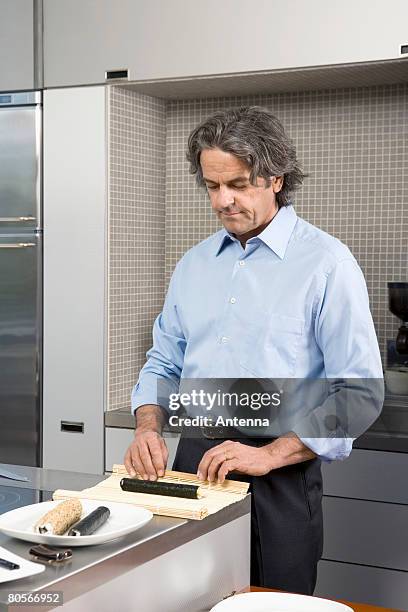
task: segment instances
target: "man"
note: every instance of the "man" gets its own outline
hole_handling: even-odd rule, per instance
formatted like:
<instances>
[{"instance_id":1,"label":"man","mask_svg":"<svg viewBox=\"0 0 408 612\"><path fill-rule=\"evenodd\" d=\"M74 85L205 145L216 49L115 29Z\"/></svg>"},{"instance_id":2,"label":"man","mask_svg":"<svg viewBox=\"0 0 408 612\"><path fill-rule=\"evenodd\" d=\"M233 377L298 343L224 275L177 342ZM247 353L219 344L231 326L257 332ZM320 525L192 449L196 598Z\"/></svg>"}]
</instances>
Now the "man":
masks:
<instances>
[{"instance_id":1,"label":"man","mask_svg":"<svg viewBox=\"0 0 408 612\"><path fill-rule=\"evenodd\" d=\"M206 187L212 207L224 228L189 250L177 264L170 283L162 313L156 319L153 330L153 345L131 396L136 418L135 438L124 457L127 470L153 480L164 473L168 455L161 433L170 409L159 388L163 382L169 390L176 390L181 379L254 377L292 379L382 379L381 362L363 275L349 249L339 241L297 217L290 201L291 195L302 183L304 176L297 161L295 149L279 121L266 108L245 107L214 114L190 133L187 158L199 185ZM228 476L247 479L251 484L252 502L251 584L313 594L318 561L322 554L321 460L343 459L350 454L353 437L343 428L343 435L302 435L303 429L294 425L285 434L268 438L229 435L223 440L203 429L201 436L182 435L173 469L197 473L200 479L222 481ZM378 416L382 397L376 397L372 414L363 418L366 428Z\"/></svg>"}]
</instances>

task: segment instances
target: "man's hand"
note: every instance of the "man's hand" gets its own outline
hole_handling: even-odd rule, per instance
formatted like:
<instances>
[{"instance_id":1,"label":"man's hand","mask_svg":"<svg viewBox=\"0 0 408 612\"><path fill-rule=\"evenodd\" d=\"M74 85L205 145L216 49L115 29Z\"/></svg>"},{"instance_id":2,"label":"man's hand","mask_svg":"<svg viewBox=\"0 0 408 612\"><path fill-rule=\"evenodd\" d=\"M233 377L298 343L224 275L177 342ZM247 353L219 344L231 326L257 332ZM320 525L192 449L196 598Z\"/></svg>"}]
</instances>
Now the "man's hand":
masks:
<instances>
[{"instance_id":1,"label":"man's hand","mask_svg":"<svg viewBox=\"0 0 408 612\"><path fill-rule=\"evenodd\" d=\"M161 408L155 405L147 405L139 407L136 413L136 427L134 439L127 450L124 459L124 464L130 476L132 477L136 476L136 471L144 480L155 480L159 477L164 476L168 458L168 451L165 442L161 435L162 429L164 422L164 415Z\"/></svg>"},{"instance_id":2,"label":"man's hand","mask_svg":"<svg viewBox=\"0 0 408 612\"><path fill-rule=\"evenodd\" d=\"M235 471L241 473L254 476L262 476L274 469L312 459L316 456L292 431L270 443L260 447L252 447L239 442L227 441L214 447L205 453L198 467L197 476L203 480L213 481L218 479L218 483L223 483L228 473Z\"/></svg>"},{"instance_id":3,"label":"man's hand","mask_svg":"<svg viewBox=\"0 0 408 612\"><path fill-rule=\"evenodd\" d=\"M254 447L245 445L238 442L228 441L216 446L205 453L198 467L197 475L199 479L213 481L218 479L219 484L223 482L229 472L235 471L246 474L256 476L262 476L269 472L272 468L272 458L266 447Z\"/></svg>"}]
</instances>

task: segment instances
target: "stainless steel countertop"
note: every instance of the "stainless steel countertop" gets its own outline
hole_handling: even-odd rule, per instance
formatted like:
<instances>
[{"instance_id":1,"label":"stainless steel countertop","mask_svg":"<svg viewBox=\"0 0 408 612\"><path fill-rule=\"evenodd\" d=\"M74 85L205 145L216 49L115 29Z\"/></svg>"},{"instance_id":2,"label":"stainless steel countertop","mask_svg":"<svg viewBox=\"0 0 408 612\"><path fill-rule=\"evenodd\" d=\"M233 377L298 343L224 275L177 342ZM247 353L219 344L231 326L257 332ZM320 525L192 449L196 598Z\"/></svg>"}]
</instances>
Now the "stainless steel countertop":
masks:
<instances>
[{"instance_id":1,"label":"stainless steel countertop","mask_svg":"<svg viewBox=\"0 0 408 612\"><path fill-rule=\"evenodd\" d=\"M250 499L248 495L244 500L228 507L219 512L200 521L187 520L161 516L154 516L152 521L139 530L115 541L100 545L74 548L72 560L65 564L51 566L47 566L44 572L32 577L0 585L0 610L4 609L9 591L64 591L64 598L71 598L79 595L82 591L89 590L129 570L250 512ZM103 475L82 474L55 470L0 464L3 468L29 477L30 482L18 482L0 478L0 485L53 491L58 488L81 489L93 485L107 477ZM0 534L0 545L20 556L29 559L28 549L33 545ZM115 556L115 563L104 563ZM75 580L75 575L80 573L81 580Z\"/></svg>"}]
</instances>

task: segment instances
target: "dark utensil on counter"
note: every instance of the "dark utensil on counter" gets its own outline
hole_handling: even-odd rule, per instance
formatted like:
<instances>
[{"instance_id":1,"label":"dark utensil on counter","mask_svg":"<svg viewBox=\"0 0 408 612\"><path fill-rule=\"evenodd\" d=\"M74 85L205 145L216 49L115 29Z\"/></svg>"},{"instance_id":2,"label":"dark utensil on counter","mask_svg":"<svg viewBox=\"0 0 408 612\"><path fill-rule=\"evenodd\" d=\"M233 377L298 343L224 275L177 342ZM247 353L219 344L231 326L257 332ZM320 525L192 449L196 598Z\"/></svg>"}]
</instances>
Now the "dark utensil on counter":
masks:
<instances>
[{"instance_id":1,"label":"dark utensil on counter","mask_svg":"<svg viewBox=\"0 0 408 612\"><path fill-rule=\"evenodd\" d=\"M72 555L72 549L66 549L56 548L46 545L40 544L29 549L29 554L33 556L36 560L47 563L59 563L71 559Z\"/></svg>"},{"instance_id":2,"label":"dark utensil on counter","mask_svg":"<svg viewBox=\"0 0 408 612\"><path fill-rule=\"evenodd\" d=\"M100 506L97 508L88 515L82 519L71 528L68 532L67 536L82 536L89 535L93 533L107 521L110 515L110 511L108 507Z\"/></svg>"},{"instance_id":3,"label":"dark utensil on counter","mask_svg":"<svg viewBox=\"0 0 408 612\"><path fill-rule=\"evenodd\" d=\"M20 569L20 565L2 558L0 558L0 567L10 570L13 570Z\"/></svg>"},{"instance_id":4,"label":"dark utensil on counter","mask_svg":"<svg viewBox=\"0 0 408 612\"><path fill-rule=\"evenodd\" d=\"M198 492L199 486L167 482L141 480L134 478L123 478L120 482L120 486L123 491L143 493L187 498L194 499L198 499L199 495Z\"/></svg>"}]
</instances>

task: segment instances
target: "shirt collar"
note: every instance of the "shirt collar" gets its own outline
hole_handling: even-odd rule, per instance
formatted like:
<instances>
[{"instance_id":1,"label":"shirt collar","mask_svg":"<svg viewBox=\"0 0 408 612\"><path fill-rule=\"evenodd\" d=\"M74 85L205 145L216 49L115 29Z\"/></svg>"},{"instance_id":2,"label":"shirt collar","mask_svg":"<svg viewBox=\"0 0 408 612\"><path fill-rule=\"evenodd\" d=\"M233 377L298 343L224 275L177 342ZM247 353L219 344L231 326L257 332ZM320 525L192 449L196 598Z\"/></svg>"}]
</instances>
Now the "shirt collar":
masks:
<instances>
[{"instance_id":1,"label":"shirt collar","mask_svg":"<svg viewBox=\"0 0 408 612\"><path fill-rule=\"evenodd\" d=\"M282 259L284 258L287 246L297 221L297 215L292 205L280 207L278 212L268 225L256 238L261 240ZM224 228L220 232L219 242L218 240L215 254L217 257L226 244L238 240Z\"/></svg>"}]
</instances>

